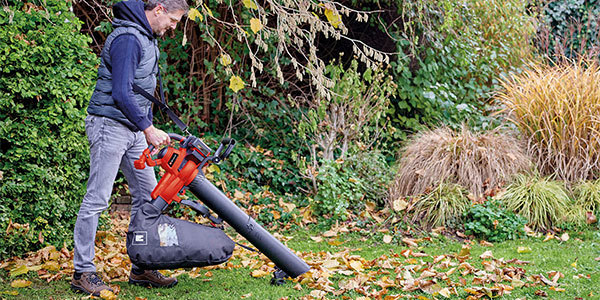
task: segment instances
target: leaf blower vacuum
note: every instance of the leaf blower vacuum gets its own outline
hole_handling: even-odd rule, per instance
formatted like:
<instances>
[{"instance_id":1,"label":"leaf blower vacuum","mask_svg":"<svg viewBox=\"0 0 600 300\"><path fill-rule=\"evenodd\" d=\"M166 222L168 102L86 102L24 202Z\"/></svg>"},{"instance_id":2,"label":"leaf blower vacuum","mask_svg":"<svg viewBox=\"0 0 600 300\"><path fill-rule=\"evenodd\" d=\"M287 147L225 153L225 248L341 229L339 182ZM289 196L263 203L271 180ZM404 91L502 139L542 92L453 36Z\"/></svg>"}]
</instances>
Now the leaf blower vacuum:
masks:
<instances>
[{"instance_id":1,"label":"leaf blower vacuum","mask_svg":"<svg viewBox=\"0 0 600 300\"><path fill-rule=\"evenodd\" d=\"M218 163L229 156L235 144L235 140L227 138L222 141L216 152L211 155L212 150L200 139L192 135L185 137L170 132L170 138L179 142L179 148L169 146L160 150L155 160L150 155L154 148L151 144L134 164L137 169L159 166L166 171L151 194L153 200L141 206L132 219L127 235L127 252L133 264L145 269L172 269L186 267L201 267L223 263L231 257L235 244L220 228L203 225L163 215L162 211L174 201L187 205L209 219L214 224L220 224L221 218L277 265L271 284L281 284L287 276L294 278L308 271L309 267L306 263L270 234L252 218L245 213L207 179L201 169L209 163ZM190 190L195 196L211 210L217 214L218 218L212 216L206 207L198 202L180 199L179 195L184 193L186 189Z\"/></svg>"}]
</instances>

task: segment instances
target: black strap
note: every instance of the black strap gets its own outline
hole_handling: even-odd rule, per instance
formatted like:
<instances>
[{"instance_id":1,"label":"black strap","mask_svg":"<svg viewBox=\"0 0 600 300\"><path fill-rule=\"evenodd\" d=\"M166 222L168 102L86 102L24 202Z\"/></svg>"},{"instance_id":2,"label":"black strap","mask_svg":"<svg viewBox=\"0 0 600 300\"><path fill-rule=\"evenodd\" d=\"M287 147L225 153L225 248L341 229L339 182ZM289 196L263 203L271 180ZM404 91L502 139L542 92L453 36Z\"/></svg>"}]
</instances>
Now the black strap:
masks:
<instances>
[{"instance_id":1,"label":"black strap","mask_svg":"<svg viewBox=\"0 0 600 300\"><path fill-rule=\"evenodd\" d=\"M169 116L172 121L184 132L188 132L187 131L188 126L180 120L176 114L164 103L164 97L162 87L162 81L159 77L160 85L161 98L163 98L163 102L158 100L134 82L132 86L134 91L140 94L149 100L156 105Z\"/></svg>"}]
</instances>

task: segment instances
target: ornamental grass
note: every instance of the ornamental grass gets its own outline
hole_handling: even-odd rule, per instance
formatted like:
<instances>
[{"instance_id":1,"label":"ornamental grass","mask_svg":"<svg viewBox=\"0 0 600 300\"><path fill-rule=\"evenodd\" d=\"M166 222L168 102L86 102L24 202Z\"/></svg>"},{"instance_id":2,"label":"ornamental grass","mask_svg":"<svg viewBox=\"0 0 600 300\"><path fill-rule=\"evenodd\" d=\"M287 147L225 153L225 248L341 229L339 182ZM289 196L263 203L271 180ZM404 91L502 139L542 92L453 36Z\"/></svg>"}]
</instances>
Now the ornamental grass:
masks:
<instances>
[{"instance_id":1,"label":"ornamental grass","mask_svg":"<svg viewBox=\"0 0 600 300\"><path fill-rule=\"evenodd\" d=\"M471 205L471 201L467 196L468 192L461 186L457 184L444 182L440 184L434 189L428 193L415 197L407 211L411 217L411 221L427 228L431 228L441 226L450 226L458 224L463 215Z\"/></svg>"},{"instance_id":2,"label":"ornamental grass","mask_svg":"<svg viewBox=\"0 0 600 300\"><path fill-rule=\"evenodd\" d=\"M538 174L520 174L515 177L513 182L507 186L505 193L499 196L499 200L506 204L506 208L527 219L529 226L537 230L547 230L563 222L568 211L568 207L569 199L563 182L553 180L549 177L543 177Z\"/></svg>"},{"instance_id":3,"label":"ornamental grass","mask_svg":"<svg viewBox=\"0 0 600 300\"><path fill-rule=\"evenodd\" d=\"M542 175L554 175L558 179L565 180L569 185L580 180L597 179L600 169L600 67L596 61L578 60L580 61L551 66L541 63L535 64L529 69L509 80L501 81L503 91L496 96L505 106L510 120L527 139L527 151L533 158Z\"/></svg>"},{"instance_id":4,"label":"ornamental grass","mask_svg":"<svg viewBox=\"0 0 600 300\"><path fill-rule=\"evenodd\" d=\"M482 133L474 133L464 126L461 131L457 131L444 127L421 132L411 138L403 150L394 180L391 185L389 198L391 202L409 196L416 196L427 193L443 182L459 184L467 189L470 193L479 198L489 190L495 189L502 185L518 172L528 170L531 164L520 142L513 136L502 132L498 129Z\"/></svg>"}]
</instances>

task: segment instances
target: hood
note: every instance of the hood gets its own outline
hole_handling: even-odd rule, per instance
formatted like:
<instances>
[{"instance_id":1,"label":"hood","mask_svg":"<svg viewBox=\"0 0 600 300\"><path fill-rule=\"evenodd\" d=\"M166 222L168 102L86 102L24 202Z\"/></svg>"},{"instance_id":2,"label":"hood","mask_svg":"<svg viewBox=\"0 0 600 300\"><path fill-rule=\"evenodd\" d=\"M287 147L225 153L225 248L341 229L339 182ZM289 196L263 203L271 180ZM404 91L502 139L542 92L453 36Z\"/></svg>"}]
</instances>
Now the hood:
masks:
<instances>
[{"instance_id":1,"label":"hood","mask_svg":"<svg viewBox=\"0 0 600 300\"><path fill-rule=\"evenodd\" d=\"M115 19L118 19L131 22L136 24L143 28L146 32L148 36L152 38L153 34L152 29L148 21L144 11L144 3L141 1L121 1L123 2L116 3L113 7L113 12Z\"/></svg>"}]
</instances>

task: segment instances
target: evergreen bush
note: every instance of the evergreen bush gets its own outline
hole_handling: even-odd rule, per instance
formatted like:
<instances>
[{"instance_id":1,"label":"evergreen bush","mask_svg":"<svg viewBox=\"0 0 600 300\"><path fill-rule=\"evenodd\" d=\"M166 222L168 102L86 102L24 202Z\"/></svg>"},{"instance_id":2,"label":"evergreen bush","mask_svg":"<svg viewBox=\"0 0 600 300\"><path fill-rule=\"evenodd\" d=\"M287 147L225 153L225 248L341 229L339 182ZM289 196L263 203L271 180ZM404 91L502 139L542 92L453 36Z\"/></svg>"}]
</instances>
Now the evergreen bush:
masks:
<instances>
[{"instance_id":1,"label":"evergreen bush","mask_svg":"<svg viewBox=\"0 0 600 300\"><path fill-rule=\"evenodd\" d=\"M85 192L85 184L88 174L88 152L84 129L85 109L93 88L96 70L97 59L88 46L91 39L79 33L81 23L70 10L71 2L62 0L45 0L43 6L38 6L33 3L9 0L0 12L0 259L41 248L48 243L62 247L64 242L70 245L78 207Z\"/></svg>"}]
</instances>

